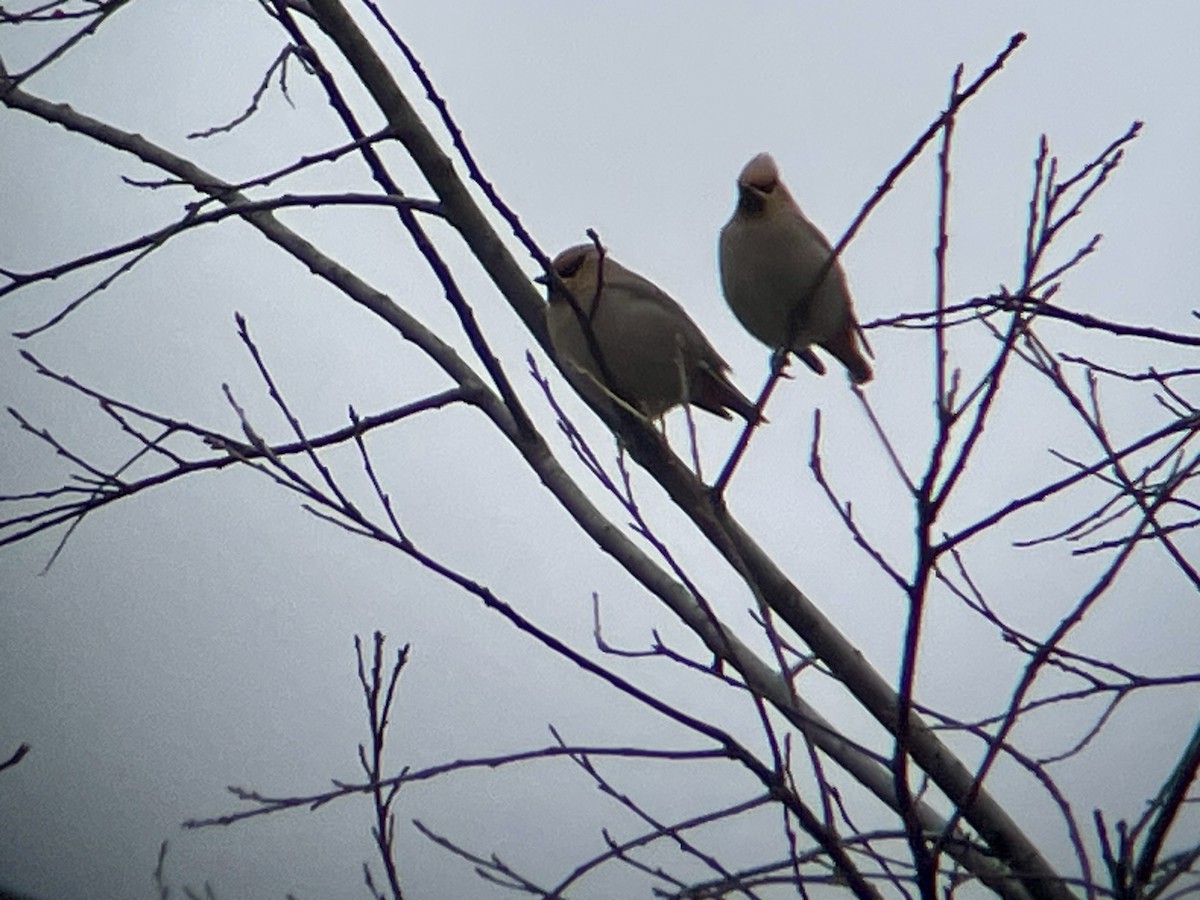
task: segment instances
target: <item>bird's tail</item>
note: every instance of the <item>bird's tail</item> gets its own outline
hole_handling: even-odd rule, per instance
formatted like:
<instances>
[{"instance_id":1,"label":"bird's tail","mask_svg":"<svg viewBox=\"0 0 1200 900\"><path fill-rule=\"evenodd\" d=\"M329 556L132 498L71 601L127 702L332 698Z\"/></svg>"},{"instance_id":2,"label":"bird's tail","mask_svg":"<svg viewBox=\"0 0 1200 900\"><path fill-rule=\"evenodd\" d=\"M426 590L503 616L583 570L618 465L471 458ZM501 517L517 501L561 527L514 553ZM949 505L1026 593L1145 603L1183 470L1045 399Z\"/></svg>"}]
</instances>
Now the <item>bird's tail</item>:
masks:
<instances>
[{"instance_id":1,"label":"bird's tail","mask_svg":"<svg viewBox=\"0 0 1200 900\"><path fill-rule=\"evenodd\" d=\"M846 367L853 382L860 385L870 381L873 377L872 368L860 350L855 332L856 324L851 320L846 326L829 339L821 343L821 346L835 357Z\"/></svg>"},{"instance_id":2,"label":"bird's tail","mask_svg":"<svg viewBox=\"0 0 1200 900\"><path fill-rule=\"evenodd\" d=\"M704 367L692 387L692 395L690 402L696 406L727 419L731 418L730 409L749 422L756 420L756 409L754 404L723 374Z\"/></svg>"}]
</instances>

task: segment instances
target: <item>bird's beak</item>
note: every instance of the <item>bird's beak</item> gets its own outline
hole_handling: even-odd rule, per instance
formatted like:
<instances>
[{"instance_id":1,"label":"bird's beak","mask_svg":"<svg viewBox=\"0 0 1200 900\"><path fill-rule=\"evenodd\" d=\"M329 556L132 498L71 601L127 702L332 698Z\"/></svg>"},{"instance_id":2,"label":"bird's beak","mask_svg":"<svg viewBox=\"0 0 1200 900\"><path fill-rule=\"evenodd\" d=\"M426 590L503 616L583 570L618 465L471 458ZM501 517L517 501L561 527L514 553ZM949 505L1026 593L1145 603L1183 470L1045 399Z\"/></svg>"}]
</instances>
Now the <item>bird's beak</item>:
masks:
<instances>
[{"instance_id":1,"label":"bird's beak","mask_svg":"<svg viewBox=\"0 0 1200 900\"><path fill-rule=\"evenodd\" d=\"M533 281L539 284L543 285L547 285L549 281L548 276L544 274L533 277Z\"/></svg>"}]
</instances>

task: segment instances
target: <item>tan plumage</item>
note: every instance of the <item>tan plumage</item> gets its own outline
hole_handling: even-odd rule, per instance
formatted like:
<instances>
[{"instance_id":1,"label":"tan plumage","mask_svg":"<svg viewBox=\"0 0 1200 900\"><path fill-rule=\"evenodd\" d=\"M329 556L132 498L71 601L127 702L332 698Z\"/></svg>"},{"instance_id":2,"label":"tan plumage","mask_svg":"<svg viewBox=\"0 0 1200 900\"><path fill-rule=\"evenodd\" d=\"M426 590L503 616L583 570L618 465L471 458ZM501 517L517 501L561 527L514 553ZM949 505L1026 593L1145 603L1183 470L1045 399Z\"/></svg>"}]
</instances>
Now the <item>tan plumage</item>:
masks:
<instances>
[{"instance_id":1,"label":"tan plumage","mask_svg":"<svg viewBox=\"0 0 1200 900\"><path fill-rule=\"evenodd\" d=\"M815 343L843 362L855 384L867 383L874 375L860 349L858 327L841 262L836 260L818 288L816 282L833 249L826 238L804 215L781 180L773 157L761 152L744 167L738 178L738 204L730 220L720 231L719 262L723 292L732 311L752 335L775 350L790 349L821 375L825 367L809 347Z\"/></svg>"},{"instance_id":2,"label":"tan plumage","mask_svg":"<svg viewBox=\"0 0 1200 900\"><path fill-rule=\"evenodd\" d=\"M550 286L546 316L550 338L564 369L580 392L593 396L598 383L649 418L657 418L673 407L686 402L728 419L730 410L750 421L755 407L727 378L728 366L681 306L657 286L605 255L601 268L599 251L592 245L577 245L561 252L552 262L553 269L571 293L587 321L613 383L607 385L576 312L567 298Z\"/></svg>"}]
</instances>

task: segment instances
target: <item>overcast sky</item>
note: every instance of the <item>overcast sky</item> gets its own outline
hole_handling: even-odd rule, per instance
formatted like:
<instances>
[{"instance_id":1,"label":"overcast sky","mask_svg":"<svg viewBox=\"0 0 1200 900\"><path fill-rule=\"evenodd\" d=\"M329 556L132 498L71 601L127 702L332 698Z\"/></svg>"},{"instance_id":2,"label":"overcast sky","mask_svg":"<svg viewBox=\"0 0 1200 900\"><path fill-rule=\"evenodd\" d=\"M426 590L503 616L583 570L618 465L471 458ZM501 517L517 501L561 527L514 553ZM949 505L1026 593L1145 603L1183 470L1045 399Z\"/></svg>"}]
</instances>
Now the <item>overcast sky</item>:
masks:
<instances>
[{"instance_id":1,"label":"overcast sky","mask_svg":"<svg viewBox=\"0 0 1200 900\"><path fill-rule=\"evenodd\" d=\"M1038 136L1074 171L1140 119L1147 124L1114 177L1065 237L1060 258L1103 231L1102 249L1064 283L1061 303L1120 321L1194 332L1200 274L1198 6L1171 2L868 3L384 2L446 99L487 175L550 254L597 229L614 257L660 284L687 306L750 393L763 381L767 355L725 308L716 279L715 236L733 208L736 172L755 152L770 150L806 213L836 240L883 176L944 105L956 64L972 79L1021 30L1029 40L962 115L956 134L949 294L964 299L1017 283ZM180 822L236 809L225 785L302 794L357 775L356 745L367 737L351 642L377 628L414 651L401 685L394 767L543 746L551 722L572 742L696 746L695 741L537 647L477 602L399 556L307 516L294 497L251 472L229 470L172 484L89 516L46 576L57 531L0 551L0 758L27 741L32 754L0 778L0 884L60 899L150 897L158 844L169 837L168 876L175 885L211 883L221 898L363 896L361 861L372 860L367 804L352 801L221 830L182 832ZM347 406L372 414L447 386L444 376L386 327L235 222L179 238L46 334L21 342L10 333L40 324L91 282L72 277L0 300L0 399L90 458L112 466L130 450L96 406L35 375L18 351L141 406L238 434L220 385L227 382L269 440L288 436L236 335L233 312L241 311L275 375L313 434L344 425ZM402 521L424 549L482 583L576 648L591 647L591 592L599 592L611 641L644 648L653 629L702 656L671 616L589 543L482 417L455 408L379 432L371 447ZM293 66L287 79L294 109L272 88L259 115L234 134L200 142L184 137L240 113L284 40L252 0L138 1L24 88L160 143L234 182L343 141L319 88ZM888 678L897 670L904 601L841 528L806 467L814 407L823 411L828 474L900 569L911 567L911 507L840 371L820 380L802 369L782 388L731 487L731 510ZM410 818L550 882L602 847L600 828L637 829L567 762L456 776L404 793L398 812L404 884L412 897L481 897L501 894L407 825ZM0 267L28 271L171 222L191 195L121 184L156 172L23 114L4 110L0 130ZM1141 552L1074 646L1156 674L1196 670L1200 612L1193 589L1159 550ZM937 161L928 152L884 202L843 257L862 321L930 306ZM1094 460L1097 446L1033 376L1016 374L946 528L1067 472L1046 448ZM1136 818L1196 722L1195 689L1122 706L1105 738L1061 775L1079 816L1100 804L1115 817ZM1007 541L1060 529L1104 494L1084 489L970 548L967 563L998 609L1019 625L1044 634L1103 568L1103 559L1074 560L1063 545L1014 552ZM453 336L454 317L391 214L381 210L282 213L280 218L437 329ZM966 716L1002 708L1022 659L948 599L932 608L918 697ZM872 398L905 461L918 468L931 434L928 335L875 330ZM522 361L534 342L446 229L432 225L511 376L563 459L579 476ZM751 598L647 480L637 481L648 511L724 615L745 627ZM666 818L752 794L750 779L662 781L659 770L623 769L621 785ZM612 665L696 713L754 733L753 708L657 661ZM0 493L55 487L73 470L8 417L0 425ZM1057 348L1129 367L1194 364L1194 356L1047 326ZM994 787L1057 864L1072 857L1048 802L1025 780L1001 772ZM1119 445L1165 421L1145 390L1105 385L1106 413ZM54 32L0 27L0 57L15 72L52 44ZM360 165L351 160L295 179L287 191L369 189ZM1039 753L1071 745L1094 706L1024 736ZM737 436L734 424L704 420L699 438L710 475ZM722 837L722 850L779 838L778 821L748 820ZM955 345L953 363L977 375L992 344L979 332ZM616 870L581 885L579 897L620 897L629 876ZM613 444L556 378L558 392L605 455ZM828 703L826 715L889 750L860 714ZM366 499L350 450L330 456ZM422 95L394 52L387 55L415 104ZM397 163L407 193L429 196L413 169Z\"/></svg>"}]
</instances>

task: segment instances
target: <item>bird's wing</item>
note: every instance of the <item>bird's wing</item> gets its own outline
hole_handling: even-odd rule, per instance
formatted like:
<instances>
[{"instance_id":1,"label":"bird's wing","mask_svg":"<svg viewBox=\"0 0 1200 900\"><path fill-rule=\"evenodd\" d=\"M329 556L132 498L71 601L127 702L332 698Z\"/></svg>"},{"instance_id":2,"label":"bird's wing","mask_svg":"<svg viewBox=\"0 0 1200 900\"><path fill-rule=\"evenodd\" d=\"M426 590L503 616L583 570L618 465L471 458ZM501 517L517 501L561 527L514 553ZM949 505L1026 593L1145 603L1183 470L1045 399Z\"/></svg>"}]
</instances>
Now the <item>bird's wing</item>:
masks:
<instances>
[{"instance_id":1,"label":"bird's wing","mask_svg":"<svg viewBox=\"0 0 1200 900\"><path fill-rule=\"evenodd\" d=\"M700 328L691 318L681 304L652 282L642 278L637 278L622 286L627 288L629 301L640 305L639 313L647 318L648 323L657 322L681 337L684 344L695 357L719 372L726 372L730 366L709 341Z\"/></svg>"}]
</instances>

